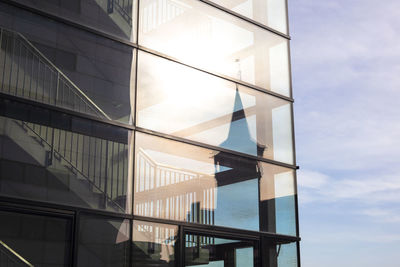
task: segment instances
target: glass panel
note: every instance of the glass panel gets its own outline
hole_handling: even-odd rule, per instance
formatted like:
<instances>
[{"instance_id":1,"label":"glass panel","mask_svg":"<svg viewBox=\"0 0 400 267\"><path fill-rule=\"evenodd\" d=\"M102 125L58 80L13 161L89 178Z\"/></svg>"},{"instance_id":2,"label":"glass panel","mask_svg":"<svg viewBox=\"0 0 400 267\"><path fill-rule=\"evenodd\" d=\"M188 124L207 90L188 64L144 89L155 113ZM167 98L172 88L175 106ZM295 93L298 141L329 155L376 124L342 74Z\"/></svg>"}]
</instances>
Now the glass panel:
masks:
<instances>
[{"instance_id":1,"label":"glass panel","mask_svg":"<svg viewBox=\"0 0 400 267\"><path fill-rule=\"evenodd\" d=\"M86 216L80 216L77 266L82 267L90 267L94 266L99 267L127 267L129 263L129 247L130 225L129 220L115 219L111 219L102 217Z\"/></svg>"},{"instance_id":2,"label":"glass panel","mask_svg":"<svg viewBox=\"0 0 400 267\"><path fill-rule=\"evenodd\" d=\"M90 208L103 209L116 212L129 213L131 209L131 181L132 171L131 156L133 144L133 136L130 131L123 129L82 119L77 119L61 113L50 113L50 111L2 100L3 114L14 118L0 117L0 189L0 194L36 200L53 202Z\"/></svg>"},{"instance_id":3,"label":"glass panel","mask_svg":"<svg viewBox=\"0 0 400 267\"><path fill-rule=\"evenodd\" d=\"M245 158L240 158L223 152L219 152L148 135L136 132L136 157L134 207L134 211L136 215L146 216L205 224L253 230L259 230L259 198L258 185L260 177L263 185L269 188L262 189L264 193L262 201L267 197L273 197L274 190L270 189L274 176L278 176L279 172L291 172L284 168L277 169L272 165ZM261 220L265 225L267 219L271 221L275 219L275 206L270 207L270 201L267 206L262 202L262 215L268 218ZM286 184L275 186L283 190ZM270 183L265 185L264 179ZM286 190L294 190L292 187ZM267 228L264 224L262 228Z\"/></svg>"},{"instance_id":4,"label":"glass panel","mask_svg":"<svg viewBox=\"0 0 400 267\"><path fill-rule=\"evenodd\" d=\"M224 7L254 20L277 30L283 33L287 33L287 21L286 0L211 0L214 2Z\"/></svg>"},{"instance_id":5,"label":"glass panel","mask_svg":"<svg viewBox=\"0 0 400 267\"><path fill-rule=\"evenodd\" d=\"M267 167L263 168L263 175L260 181L260 209L261 213L260 217L261 225L261 230L264 231L295 236L297 235L296 228L296 191L295 174L293 170L277 166L270 165Z\"/></svg>"},{"instance_id":6,"label":"glass panel","mask_svg":"<svg viewBox=\"0 0 400 267\"><path fill-rule=\"evenodd\" d=\"M51 1L41 0L13 0L22 4L27 5L58 16L64 17L77 23L85 25L105 32L127 40L134 41L136 36L135 32L136 16L137 1L133 0L55 0Z\"/></svg>"},{"instance_id":7,"label":"glass panel","mask_svg":"<svg viewBox=\"0 0 400 267\"><path fill-rule=\"evenodd\" d=\"M19 9L0 3L0 92L13 95L91 115L107 120L115 120L126 123L132 123L131 112L134 101L130 89L134 82L134 62L135 53L131 47L101 37L84 31L78 30Z\"/></svg>"},{"instance_id":8,"label":"glass panel","mask_svg":"<svg viewBox=\"0 0 400 267\"><path fill-rule=\"evenodd\" d=\"M31 215L20 213L0 211L0 266L9 267L46 266L71 266L70 258L71 252L71 242L70 238L72 232L70 219L37 215Z\"/></svg>"},{"instance_id":9,"label":"glass panel","mask_svg":"<svg viewBox=\"0 0 400 267\"><path fill-rule=\"evenodd\" d=\"M265 245L265 251L261 254L265 257L263 267L298 267L297 250L297 244L296 242L284 244L277 244L263 237L263 241Z\"/></svg>"},{"instance_id":10,"label":"glass panel","mask_svg":"<svg viewBox=\"0 0 400 267\"><path fill-rule=\"evenodd\" d=\"M166 0L162 1L156 0L140 1L139 44L176 58L186 63L238 79L287 96L290 96L288 48L288 43L286 39L199 1L189 0Z\"/></svg>"},{"instance_id":11,"label":"glass panel","mask_svg":"<svg viewBox=\"0 0 400 267\"><path fill-rule=\"evenodd\" d=\"M254 259L255 255L255 250L253 242L239 240L225 239L208 236L203 236L191 234L186 234L185 238L185 266L192 266L203 267L207 266L218 267L244 267L257 266Z\"/></svg>"},{"instance_id":12,"label":"glass panel","mask_svg":"<svg viewBox=\"0 0 400 267\"><path fill-rule=\"evenodd\" d=\"M141 127L241 152L259 156L291 164L293 163L293 153L291 119L291 103L281 99L225 80L152 55L144 52L139 51L138 61L138 100L137 125Z\"/></svg>"},{"instance_id":13,"label":"glass panel","mask_svg":"<svg viewBox=\"0 0 400 267\"><path fill-rule=\"evenodd\" d=\"M178 263L175 258L177 247L175 247L178 237L178 227L176 226L164 224L152 223L141 221L133 221L133 231L132 238L133 244L132 249L133 265L134 267L159 266L178 266Z\"/></svg>"}]
</instances>

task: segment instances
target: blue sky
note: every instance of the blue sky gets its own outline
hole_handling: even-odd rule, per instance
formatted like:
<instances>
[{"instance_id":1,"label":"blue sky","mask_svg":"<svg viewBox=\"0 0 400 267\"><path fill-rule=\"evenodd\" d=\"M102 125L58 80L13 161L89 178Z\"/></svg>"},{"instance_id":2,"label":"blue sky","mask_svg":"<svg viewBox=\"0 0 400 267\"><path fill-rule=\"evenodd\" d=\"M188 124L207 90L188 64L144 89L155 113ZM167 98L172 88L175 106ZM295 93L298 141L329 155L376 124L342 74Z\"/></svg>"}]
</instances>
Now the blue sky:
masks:
<instances>
[{"instance_id":1,"label":"blue sky","mask_svg":"<svg viewBox=\"0 0 400 267\"><path fill-rule=\"evenodd\" d=\"M296 133L297 162L301 169L298 173L302 267L360 266L365 267L373 266L400 267L400 15L400 0L354 0L321 1L313 0L289 0L290 29L292 40L291 44Z\"/></svg>"}]
</instances>

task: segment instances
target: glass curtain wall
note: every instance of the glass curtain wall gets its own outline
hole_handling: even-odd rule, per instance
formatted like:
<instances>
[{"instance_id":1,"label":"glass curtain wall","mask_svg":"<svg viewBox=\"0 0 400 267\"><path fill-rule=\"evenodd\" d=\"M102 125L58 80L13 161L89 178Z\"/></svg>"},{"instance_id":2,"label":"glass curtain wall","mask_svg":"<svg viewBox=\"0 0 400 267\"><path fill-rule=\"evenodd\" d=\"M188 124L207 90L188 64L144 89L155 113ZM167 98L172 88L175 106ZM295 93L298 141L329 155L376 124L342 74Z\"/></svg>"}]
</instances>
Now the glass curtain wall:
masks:
<instances>
[{"instance_id":1,"label":"glass curtain wall","mask_svg":"<svg viewBox=\"0 0 400 267\"><path fill-rule=\"evenodd\" d=\"M296 166L294 146L287 9L285 0L56 0L11 0L0 2L0 266L88 267L93 266L154 266L295 267L300 265L297 209Z\"/></svg>"}]
</instances>

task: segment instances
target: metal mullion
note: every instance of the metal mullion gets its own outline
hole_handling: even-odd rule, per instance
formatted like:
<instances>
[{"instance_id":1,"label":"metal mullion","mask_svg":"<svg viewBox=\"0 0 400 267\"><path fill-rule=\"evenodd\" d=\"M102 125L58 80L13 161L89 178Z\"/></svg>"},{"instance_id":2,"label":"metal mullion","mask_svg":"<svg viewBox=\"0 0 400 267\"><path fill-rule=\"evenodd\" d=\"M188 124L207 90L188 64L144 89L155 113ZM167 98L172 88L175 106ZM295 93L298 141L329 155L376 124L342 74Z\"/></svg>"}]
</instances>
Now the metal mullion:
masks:
<instances>
[{"instance_id":1,"label":"metal mullion","mask_svg":"<svg viewBox=\"0 0 400 267\"><path fill-rule=\"evenodd\" d=\"M29 210L58 210L62 213L71 214L78 211L82 213L88 214L92 214L102 216L106 216L114 218L127 219L133 219L133 215L124 213L119 213L111 211L98 209L94 209L76 206L72 206L64 204L57 203L45 202L34 200L4 196L0 196L0 208L10 206L14 206L23 207Z\"/></svg>"},{"instance_id":2,"label":"metal mullion","mask_svg":"<svg viewBox=\"0 0 400 267\"><path fill-rule=\"evenodd\" d=\"M255 20L240 14L234 11L224 7L218 4L208 0L198 0L201 2L218 9L235 17L245 21L253 25L278 35L287 39L290 40L291 38L289 35L281 32Z\"/></svg>"},{"instance_id":3,"label":"metal mullion","mask_svg":"<svg viewBox=\"0 0 400 267\"><path fill-rule=\"evenodd\" d=\"M189 223L184 221L180 221L150 217L143 216L133 215L133 219L136 220L157 223L183 226L185 229L185 231L207 233L212 234L233 235L241 237L239 238L244 238L258 240L263 236L271 239L284 241L289 243L292 242L299 241L300 237L284 235L270 232L266 232L249 230L233 228L221 226L200 224L196 223Z\"/></svg>"},{"instance_id":4,"label":"metal mullion","mask_svg":"<svg viewBox=\"0 0 400 267\"><path fill-rule=\"evenodd\" d=\"M75 214L73 222L73 226L72 233L73 238L71 242L72 243L71 254L72 252L71 259L72 259L71 266L74 267L78 266L78 256L79 240L79 236L80 216L80 211L76 211Z\"/></svg>"},{"instance_id":5,"label":"metal mullion","mask_svg":"<svg viewBox=\"0 0 400 267\"><path fill-rule=\"evenodd\" d=\"M164 138L179 142L217 151L226 153L232 155L245 158L280 166L292 169L298 169L297 166L273 160L247 154L215 146L210 145L203 143L182 138L162 133L131 125L124 124L112 121L102 119L88 115L79 113L65 109L41 103L36 102L5 94L0 93L0 98L9 99L19 102L26 103L32 106L38 106L53 111L65 113L71 116L73 116L111 125L125 129L137 131L143 133L150 134L150 135Z\"/></svg>"},{"instance_id":6,"label":"metal mullion","mask_svg":"<svg viewBox=\"0 0 400 267\"><path fill-rule=\"evenodd\" d=\"M175 58L152 49L142 46L138 45L137 48L139 50L159 57L179 64L192 69L211 75L237 84L266 94L271 95L290 102L294 102L294 99L290 97L283 95L256 85L251 84L241 80L236 79L226 75L217 73L185 63Z\"/></svg>"},{"instance_id":7,"label":"metal mullion","mask_svg":"<svg viewBox=\"0 0 400 267\"><path fill-rule=\"evenodd\" d=\"M186 139L179 137L174 136L143 128L139 127L135 127L135 131L155 136L160 137L171 140L204 148L217 151L222 152L239 157L255 160L263 162L288 168L293 169L298 169L298 167L294 165L289 164L273 160L259 157L260 156L254 156L249 154L245 154L241 152L231 150L203 143Z\"/></svg>"}]
</instances>

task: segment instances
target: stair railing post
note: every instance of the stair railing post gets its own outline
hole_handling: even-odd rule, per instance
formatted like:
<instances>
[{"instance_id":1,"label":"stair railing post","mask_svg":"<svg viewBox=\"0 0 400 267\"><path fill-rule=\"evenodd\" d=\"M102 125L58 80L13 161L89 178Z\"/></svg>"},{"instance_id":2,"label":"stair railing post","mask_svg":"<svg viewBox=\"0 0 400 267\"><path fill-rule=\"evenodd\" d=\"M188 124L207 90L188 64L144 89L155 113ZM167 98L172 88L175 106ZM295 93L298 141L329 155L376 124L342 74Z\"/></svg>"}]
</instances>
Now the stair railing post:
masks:
<instances>
[{"instance_id":1,"label":"stair railing post","mask_svg":"<svg viewBox=\"0 0 400 267\"><path fill-rule=\"evenodd\" d=\"M107 8L108 14L109 14L113 13L114 5L114 0L108 0L107 3Z\"/></svg>"},{"instance_id":2,"label":"stair railing post","mask_svg":"<svg viewBox=\"0 0 400 267\"><path fill-rule=\"evenodd\" d=\"M60 74L57 70L57 81L56 88L55 101L55 105L57 105L57 101L59 96L59 88L60 78Z\"/></svg>"},{"instance_id":3,"label":"stair railing post","mask_svg":"<svg viewBox=\"0 0 400 267\"><path fill-rule=\"evenodd\" d=\"M104 198L104 208L105 210L107 206L108 188L108 160L109 156L108 151L108 140L106 140L106 153L105 170L105 181Z\"/></svg>"}]
</instances>

